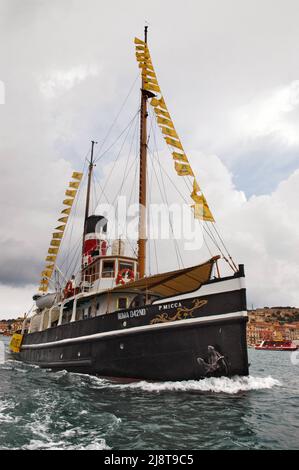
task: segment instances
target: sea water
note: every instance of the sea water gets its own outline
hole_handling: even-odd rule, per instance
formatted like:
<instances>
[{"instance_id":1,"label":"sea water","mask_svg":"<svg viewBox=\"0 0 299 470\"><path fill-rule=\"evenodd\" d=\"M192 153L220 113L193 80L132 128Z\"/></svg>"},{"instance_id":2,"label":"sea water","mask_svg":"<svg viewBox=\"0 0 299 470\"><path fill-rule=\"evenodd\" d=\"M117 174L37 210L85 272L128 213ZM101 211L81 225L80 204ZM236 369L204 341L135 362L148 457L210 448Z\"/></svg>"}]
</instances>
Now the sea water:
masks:
<instances>
[{"instance_id":1,"label":"sea water","mask_svg":"<svg viewBox=\"0 0 299 470\"><path fill-rule=\"evenodd\" d=\"M251 364L249 377L213 378L197 381L151 383L143 381L128 384L112 383L103 379L64 371L54 372L14 361L6 353L6 362L0 365L0 449L44 449L181 450L216 449L299 449L299 353L258 351L250 349L248 354ZM9 339L0 337L7 344Z\"/></svg>"}]
</instances>

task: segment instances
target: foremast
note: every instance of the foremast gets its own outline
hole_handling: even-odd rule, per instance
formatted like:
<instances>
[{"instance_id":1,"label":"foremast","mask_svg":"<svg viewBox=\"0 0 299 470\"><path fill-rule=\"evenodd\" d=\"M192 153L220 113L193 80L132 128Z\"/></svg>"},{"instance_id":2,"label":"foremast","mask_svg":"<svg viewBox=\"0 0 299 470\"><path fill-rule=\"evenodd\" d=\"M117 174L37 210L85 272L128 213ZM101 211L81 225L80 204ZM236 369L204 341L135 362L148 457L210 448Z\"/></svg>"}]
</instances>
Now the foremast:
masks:
<instances>
[{"instance_id":1,"label":"foremast","mask_svg":"<svg viewBox=\"0 0 299 470\"><path fill-rule=\"evenodd\" d=\"M98 143L94 141L91 141L92 145L91 150L91 155L89 163L88 179L87 186L86 200L85 209L84 225L83 232L82 254L82 266L83 264L84 248L85 238L87 226L87 220L89 216L90 199L91 189L92 176L94 165L94 161L93 157L94 151L94 145Z\"/></svg>"}]
</instances>

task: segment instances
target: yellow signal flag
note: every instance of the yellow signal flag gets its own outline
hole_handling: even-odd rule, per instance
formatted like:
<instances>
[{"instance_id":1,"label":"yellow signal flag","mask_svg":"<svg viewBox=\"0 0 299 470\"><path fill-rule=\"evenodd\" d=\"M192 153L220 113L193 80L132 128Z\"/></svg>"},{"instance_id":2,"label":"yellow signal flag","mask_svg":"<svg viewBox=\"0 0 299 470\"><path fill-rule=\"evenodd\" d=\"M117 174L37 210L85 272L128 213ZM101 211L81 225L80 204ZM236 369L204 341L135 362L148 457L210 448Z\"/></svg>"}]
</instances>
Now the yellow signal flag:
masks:
<instances>
[{"instance_id":1,"label":"yellow signal flag","mask_svg":"<svg viewBox=\"0 0 299 470\"><path fill-rule=\"evenodd\" d=\"M42 271L41 275L47 278L51 278L53 271L51 270L45 270L43 271Z\"/></svg>"},{"instance_id":2,"label":"yellow signal flag","mask_svg":"<svg viewBox=\"0 0 299 470\"><path fill-rule=\"evenodd\" d=\"M150 81L153 77L153 79L157 80L157 78L155 72L154 72L150 70L143 69L142 74L143 77L149 78Z\"/></svg>"},{"instance_id":3,"label":"yellow signal flag","mask_svg":"<svg viewBox=\"0 0 299 470\"><path fill-rule=\"evenodd\" d=\"M71 210L70 206L69 208L66 208L61 211L61 214L64 214L69 215L71 211Z\"/></svg>"},{"instance_id":4,"label":"yellow signal flag","mask_svg":"<svg viewBox=\"0 0 299 470\"><path fill-rule=\"evenodd\" d=\"M56 254L57 256L58 252L58 248L54 247L56 248L49 248L48 251L49 254Z\"/></svg>"},{"instance_id":5,"label":"yellow signal flag","mask_svg":"<svg viewBox=\"0 0 299 470\"><path fill-rule=\"evenodd\" d=\"M147 52L140 53L136 52L136 57L138 61L147 61L145 60L150 59L150 54Z\"/></svg>"},{"instance_id":6,"label":"yellow signal flag","mask_svg":"<svg viewBox=\"0 0 299 470\"><path fill-rule=\"evenodd\" d=\"M63 232L64 231L66 226L65 225L61 225L57 227L56 226L55 230L62 231Z\"/></svg>"},{"instance_id":7,"label":"yellow signal flag","mask_svg":"<svg viewBox=\"0 0 299 470\"><path fill-rule=\"evenodd\" d=\"M184 154L179 153L177 152L173 152L172 155L174 160L177 160L182 161L188 163L189 163L187 156Z\"/></svg>"},{"instance_id":8,"label":"yellow signal flag","mask_svg":"<svg viewBox=\"0 0 299 470\"><path fill-rule=\"evenodd\" d=\"M135 37L134 42L135 44L140 45L144 45L145 47L146 43L138 38Z\"/></svg>"},{"instance_id":9,"label":"yellow signal flag","mask_svg":"<svg viewBox=\"0 0 299 470\"><path fill-rule=\"evenodd\" d=\"M168 137L164 137L165 140L168 145L175 147L181 150L183 150L182 143L181 145L180 141L177 141Z\"/></svg>"},{"instance_id":10,"label":"yellow signal flag","mask_svg":"<svg viewBox=\"0 0 299 470\"><path fill-rule=\"evenodd\" d=\"M162 119L159 115L157 118L158 125L159 124L164 125L169 127L173 129L174 129L174 126L171 120L163 118Z\"/></svg>"},{"instance_id":11,"label":"yellow signal flag","mask_svg":"<svg viewBox=\"0 0 299 470\"><path fill-rule=\"evenodd\" d=\"M145 44L143 45L136 45L135 48L136 51L143 51L148 48L146 46Z\"/></svg>"},{"instance_id":12,"label":"yellow signal flag","mask_svg":"<svg viewBox=\"0 0 299 470\"><path fill-rule=\"evenodd\" d=\"M189 165L176 162L175 163L175 168L179 176L194 176L192 169Z\"/></svg>"},{"instance_id":13,"label":"yellow signal flag","mask_svg":"<svg viewBox=\"0 0 299 470\"><path fill-rule=\"evenodd\" d=\"M175 138L179 140L179 138L175 130L174 129L170 129L167 127L163 127L161 126L162 133L165 135L167 135Z\"/></svg>"},{"instance_id":14,"label":"yellow signal flag","mask_svg":"<svg viewBox=\"0 0 299 470\"><path fill-rule=\"evenodd\" d=\"M56 232L58 233L53 233L52 236L53 239L62 239L63 237L63 232Z\"/></svg>"},{"instance_id":15,"label":"yellow signal flag","mask_svg":"<svg viewBox=\"0 0 299 470\"><path fill-rule=\"evenodd\" d=\"M143 70L149 69L150 71L154 72L154 69L152 64L150 60L147 60L146 63L142 62L139 62L139 68L141 68Z\"/></svg>"},{"instance_id":16,"label":"yellow signal flag","mask_svg":"<svg viewBox=\"0 0 299 470\"><path fill-rule=\"evenodd\" d=\"M191 194L191 197L196 204L203 204L203 202L202 195L197 194L193 191Z\"/></svg>"},{"instance_id":17,"label":"yellow signal flag","mask_svg":"<svg viewBox=\"0 0 299 470\"><path fill-rule=\"evenodd\" d=\"M194 177L193 186L193 192L198 193L196 192L200 192L201 190L198 183L197 182L195 178Z\"/></svg>"},{"instance_id":18,"label":"yellow signal flag","mask_svg":"<svg viewBox=\"0 0 299 470\"><path fill-rule=\"evenodd\" d=\"M46 265L45 269L48 270L49 270L53 271L55 266L55 264L49 264L51 265Z\"/></svg>"},{"instance_id":19,"label":"yellow signal flag","mask_svg":"<svg viewBox=\"0 0 299 470\"><path fill-rule=\"evenodd\" d=\"M159 86L149 83L145 83L144 85L144 89L150 91L154 91L158 93L161 93L161 91L159 87Z\"/></svg>"},{"instance_id":20,"label":"yellow signal flag","mask_svg":"<svg viewBox=\"0 0 299 470\"><path fill-rule=\"evenodd\" d=\"M50 243L50 246L59 247L61 243L61 240L57 239L52 239Z\"/></svg>"},{"instance_id":21,"label":"yellow signal flag","mask_svg":"<svg viewBox=\"0 0 299 470\"><path fill-rule=\"evenodd\" d=\"M194 210L194 218L210 222L215 222L215 220L210 210L204 195L202 195L201 198L201 202L194 205L192 207Z\"/></svg>"},{"instance_id":22,"label":"yellow signal flag","mask_svg":"<svg viewBox=\"0 0 299 470\"><path fill-rule=\"evenodd\" d=\"M156 79L156 75L155 72L153 72L149 70L149 71L146 72L148 76Z\"/></svg>"},{"instance_id":23,"label":"yellow signal flag","mask_svg":"<svg viewBox=\"0 0 299 470\"><path fill-rule=\"evenodd\" d=\"M39 291L40 290L43 292L47 292L48 288L49 288L49 284L47 284L40 282L40 287Z\"/></svg>"},{"instance_id":24,"label":"yellow signal flag","mask_svg":"<svg viewBox=\"0 0 299 470\"><path fill-rule=\"evenodd\" d=\"M69 185L70 188L78 189L80 184L80 182L78 181L74 181L76 182L70 182Z\"/></svg>"},{"instance_id":25,"label":"yellow signal flag","mask_svg":"<svg viewBox=\"0 0 299 470\"><path fill-rule=\"evenodd\" d=\"M65 195L73 198L76 196L77 190L73 189L67 189L65 193Z\"/></svg>"},{"instance_id":26,"label":"yellow signal flag","mask_svg":"<svg viewBox=\"0 0 299 470\"><path fill-rule=\"evenodd\" d=\"M49 283L48 279L46 279L42 278L40 282L41 285L48 285Z\"/></svg>"},{"instance_id":27,"label":"yellow signal flag","mask_svg":"<svg viewBox=\"0 0 299 470\"><path fill-rule=\"evenodd\" d=\"M61 222L66 224L68 220L68 217L63 217L59 219L58 218L58 222Z\"/></svg>"},{"instance_id":28,"label":"yellow signal flag","mask_svg":"<svg viewBox=\"0 0 299 470\"><path fill-rule=\"evenodd\" d=\"M171 120L171 117L169 113L168 112L161 109L157 107L154 108L154 112L155 112L157 116L162 116L170 120Z\"/></svg>"},{"instance_id":29,"label":"yellow signal flag","mask_svg":"<svg viewBox=\"0 0 299 470\"><path fill-rule=\"evenodd\" d=\"M166 110L167 111L166 103L165 102L162 96L160 99L154 98L153 97L150 103L154 108L159 107Z\"/></svg>"},{"instance_id":30,"label":"yellow signal flag","mask_svg":"<svg viewBox=\"0 0 299 470\"><path fill-rule=\"evenodd\" d=\"M73 205L74 199L65 199L63 202L64 205L71 206Z\"/></svg>"},{"instance_id":31,"label":"yellow signal flag","mask_svg":"<svg viewBox=\"0 0 299 470\"><path fill-rule=\"evenodd\" d=\"M72 179L75 179L81 181L82 177L83 177L83 173L77 172L73 172L72 177Z\"/></svg>"},{"instance_id":32,"label":"yellow signal flag","mask_svg":"<svg viewBox=\"0 0 299 470\"><path fill-rule=\"evenodd\" d=\"M54 262L54 264L56 260L56 256L47 256L46 258L46 262Z\"/></svg>"},{"instance_id":33,"label":"yellow signal flag","mask_svg":"<svg viewBox=\"0 0 299 470\"><path fill-rule=\"evenodd\" d=\"M41 292L47 292L48 288L47 286L40 286L38 290Z\"/></svg>"},{"instance_id":34,"label":"yellow signal flag","mask_svg":"<svg viewBox=\"0 0 299 470\"><path fill-rule=\"evenodd\" d=\"M149 78L145 80L145 83L150 84L156 85L159 86L158 81L155 79L153 78Z\"/></svg>"},{"instance_id":35,"label":"yellow signal flag","mask_svg":"<svg viewBox=\"0 0 299 470\"><path fill-rule=\"evenodd\" d=\"M194 211L194 218L199 220L203 220L203 205L197 203L191 206Z\"/></svg>"}]
</instances>

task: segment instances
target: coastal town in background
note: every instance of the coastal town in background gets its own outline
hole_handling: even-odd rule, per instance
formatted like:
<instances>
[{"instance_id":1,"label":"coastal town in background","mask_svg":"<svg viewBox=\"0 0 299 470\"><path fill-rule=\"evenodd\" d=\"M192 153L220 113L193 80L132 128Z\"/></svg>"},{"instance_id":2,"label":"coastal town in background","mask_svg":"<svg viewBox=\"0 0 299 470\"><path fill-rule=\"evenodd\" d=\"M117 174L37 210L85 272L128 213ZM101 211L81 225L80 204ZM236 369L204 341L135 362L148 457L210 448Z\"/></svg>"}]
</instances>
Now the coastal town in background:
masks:
<instances>
[{"instance_id":1,"label":"coastal town in background","mask_svg":"<svg viewBox=\"0 0 299 470\"><path fill-rule=\"evenodd\" d=\"M247 341L249 348L259 344L262 340L291 341L299 345L299 308L291 307L265 307L249 310L248 309ZM22 325L24 320L24 315L16 319L0 320L0 334L7 336L12 336L13 334L22 330Z\"/></svg>"}]
</instances>

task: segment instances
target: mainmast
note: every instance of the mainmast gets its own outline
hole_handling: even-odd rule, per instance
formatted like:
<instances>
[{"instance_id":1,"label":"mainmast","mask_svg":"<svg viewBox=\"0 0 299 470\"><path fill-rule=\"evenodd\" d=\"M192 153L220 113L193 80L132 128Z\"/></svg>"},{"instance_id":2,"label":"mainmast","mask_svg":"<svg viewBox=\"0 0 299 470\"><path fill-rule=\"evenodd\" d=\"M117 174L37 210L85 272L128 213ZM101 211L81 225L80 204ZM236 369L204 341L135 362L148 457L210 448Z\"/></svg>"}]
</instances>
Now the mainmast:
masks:
<instances>
[{"instance_id":1,"label":"mainmast","mask_svg":"<svg viewBox=\"0 0 299 470\"><path fill-rule=\"evenodd\" d=\"M144 89L145 79L142 75L141 92L140 124L140 164L139 187L139 227L138 250L138 262L139 278L143 278L145 276L146 260L146 208L146 204L147 180L146 176L147 170L147 115L148 117L147 108L147 101L150 93ZM145 37L144 41L147 45L147 34L148 26L145 26Z\"/></svg>"},{"instance_id":2,"label":"mainmast","mask_svg":"<svg viewBox=\"0 0 299 470\"><path fill-rule=\"evenodd\" d=\"M89 164L88 180L87 189L86 199L85 212L84 222L83 241L82 253L83 255L84 247L84 240L85 240L87 220L89 216L90 197L91 189L91 183L92 175L94 164L93 160L94 146L94 145L98 143L94 141L91 141L92 145L91 150L91 156Z\"/></svg>"}]
</instances>

